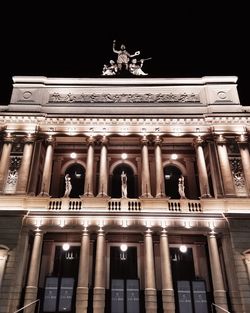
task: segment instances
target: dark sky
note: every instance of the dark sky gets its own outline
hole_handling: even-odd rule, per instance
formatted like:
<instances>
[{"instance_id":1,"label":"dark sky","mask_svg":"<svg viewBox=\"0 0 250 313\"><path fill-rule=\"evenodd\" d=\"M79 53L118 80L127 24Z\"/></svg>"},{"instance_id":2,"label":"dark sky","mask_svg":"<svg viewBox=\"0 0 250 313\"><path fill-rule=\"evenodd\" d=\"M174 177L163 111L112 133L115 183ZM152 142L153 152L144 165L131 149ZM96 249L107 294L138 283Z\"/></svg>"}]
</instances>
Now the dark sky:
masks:
<instances>
[{"instance_id":1,"label":"dark sky","mask_svg":"<svg viewBox=\"0 0 250 313\"><path fill-rule=\"evenodd\" d=\"M1 9L0 36L1 43L0 66L0 104L4 105L9 103L12 86L12 76L19 75L35 75L53 77L100 77L103 65L116 56L112 51L112 40L117 39L117 45L124 43L130 53L140 50L142 58L153 57L150 61L144 63L144 70L149 73L149 77L199 77L211 75L233 75L238 76L238 88L240 100L243 105L250 105L250 95L248 91L250 86L249 65L250 52L249 43L250 20L246 4L225 2L225 4L201 1L197 4L189 1L173 1L174 4L165 1L121 2L95 1L83 1L81 7L73 1L69 2L59 2L53 1L49 4L34 2L28 4L20 1L16 4L12 3Z\"/></svg>"}]
</instances>

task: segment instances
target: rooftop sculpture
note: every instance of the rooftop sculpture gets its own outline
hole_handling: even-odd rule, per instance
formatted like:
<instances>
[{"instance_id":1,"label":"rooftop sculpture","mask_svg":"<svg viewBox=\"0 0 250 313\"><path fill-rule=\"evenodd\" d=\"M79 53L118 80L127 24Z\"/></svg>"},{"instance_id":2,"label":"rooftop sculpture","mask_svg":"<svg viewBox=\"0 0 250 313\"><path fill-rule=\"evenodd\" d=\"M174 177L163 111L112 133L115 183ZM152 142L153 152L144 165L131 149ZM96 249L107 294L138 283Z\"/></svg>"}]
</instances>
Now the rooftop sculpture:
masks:
<instances>
[{"instance_id":1,"label":"rooftop sculpture","mask_svg":"<svg viewBox=\"0 0 250 313\"><path fill-rule=\"evenodd\" d=\"M147 76L148 74L143 71L142 68L144 61L152 59L151 58L141 59L137 59L136 56L140 55L140 51L136 51L134 54L130 54L126 49L126 46L122 43L119 50L116 49L116 40L113 40L113 52L118 55L117 56L116 63L113 59L109 61L109 65L105 64L104 64L102 72L103 77L104 76L114 76L118 75L122 73L129 73L135 76Z\"/></svg>"}]
</instances>

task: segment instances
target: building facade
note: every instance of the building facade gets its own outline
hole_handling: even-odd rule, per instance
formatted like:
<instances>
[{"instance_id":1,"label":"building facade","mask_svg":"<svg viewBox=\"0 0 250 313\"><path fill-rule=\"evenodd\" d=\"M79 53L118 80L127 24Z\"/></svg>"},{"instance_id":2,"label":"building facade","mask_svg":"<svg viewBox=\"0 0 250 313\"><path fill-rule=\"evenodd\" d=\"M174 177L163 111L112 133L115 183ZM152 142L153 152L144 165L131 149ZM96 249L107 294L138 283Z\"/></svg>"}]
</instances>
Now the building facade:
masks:
<instances>
[{"instance_id":1,"label":"building facade","mask_svg":"<svg viewBox=\"0 0 250 313\"><path fill-rule=\"evenodd\" d=\"M0 164L0 312L12 313L25 306L25 312L157 313L184 313L229 312L250 313L250 166L249 139L250 107L244 107L240 104L237 88L237 76L174 79L101 77L97 78L58 78L14 76L11 103L0 108L1 149Z\"/></svg>"}]
</instances>

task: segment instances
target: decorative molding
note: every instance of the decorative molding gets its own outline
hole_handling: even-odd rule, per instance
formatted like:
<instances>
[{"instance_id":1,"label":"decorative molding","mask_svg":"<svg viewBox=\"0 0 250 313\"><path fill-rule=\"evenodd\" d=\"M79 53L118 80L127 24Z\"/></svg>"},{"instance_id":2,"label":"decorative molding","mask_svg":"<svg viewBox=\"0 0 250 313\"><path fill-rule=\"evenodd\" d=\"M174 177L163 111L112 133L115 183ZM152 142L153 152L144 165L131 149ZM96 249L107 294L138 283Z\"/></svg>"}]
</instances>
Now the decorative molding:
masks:
<instances>
[{"instance_id":1,"label":"decorative molding","mask_svg":"<svg viewBox=\"0 0 250 313\"><path fill-rule=\"evenodd\" d=\"M142 103L156 103L179 102L184 103L188 102L189 103L196 102L200 103L200 98L198 94L193 93L189 94L185 93L177 94L169 93L171 94L161 94L163 93L153 94L149 93L145 94L96 94L74 94L70 93L66 94L54 93L49 95L49 103Z\"/></svg>"}]
</instances>

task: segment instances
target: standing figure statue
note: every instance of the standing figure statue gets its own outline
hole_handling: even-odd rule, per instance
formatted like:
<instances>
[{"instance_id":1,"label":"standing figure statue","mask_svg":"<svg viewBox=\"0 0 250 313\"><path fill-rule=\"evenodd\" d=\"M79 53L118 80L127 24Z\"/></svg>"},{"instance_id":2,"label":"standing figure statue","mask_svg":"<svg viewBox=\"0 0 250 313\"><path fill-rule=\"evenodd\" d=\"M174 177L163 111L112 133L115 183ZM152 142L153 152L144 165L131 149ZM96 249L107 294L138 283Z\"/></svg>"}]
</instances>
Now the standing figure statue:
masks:
<instances>
[{"instance_id":1,"label":"standing figure statue","mask_svg":"<svg viewBox=\"0 0 250 313\"><path fill-rule=\"evenodd\" d=\"M130 54L126 49L125 45L123 44L121 45L120 50L116 50L115 46L116 44L116 40L113 40L113 52L118 54L117 59L117 63L118 69L120 72L123 68L123 65L127 71L129 68L129 64L130 58L131 58L140 54L140 51L136 51L134 54Z\"/></svg>"},{"instance_id":2,"label":"standing figure statue","mask_svg":"<svg viewBox=\"0 0 250 313\"><path fill-rule=\"evenodd\" d=\"M178 191L181 199L186 199L185 193L184 178L182 175L179 179L178 187Z\"/></svg>"},{"instance_id":3,"label":"standing figure statue","mask_svg":"<svg viewBox=\"0 0 250 313\"><path fill-rule=\"evenodd\" d=\"M72 189L71 179L68 173L67 175L66 173L65 178L65 190L64 197L69 197L70 194Z\"/></svg>"},{"instance_id":4,"label":"standing figure statue","mask_svg":"<svg viewBox=\"0 0 250 313\"><path fill-rule=\"evenodd\" d=\"M122 198L127 198L127 177L126 172L125 174L123 170L121 176L121 188Z\"/></svg>"}]
</instances>

